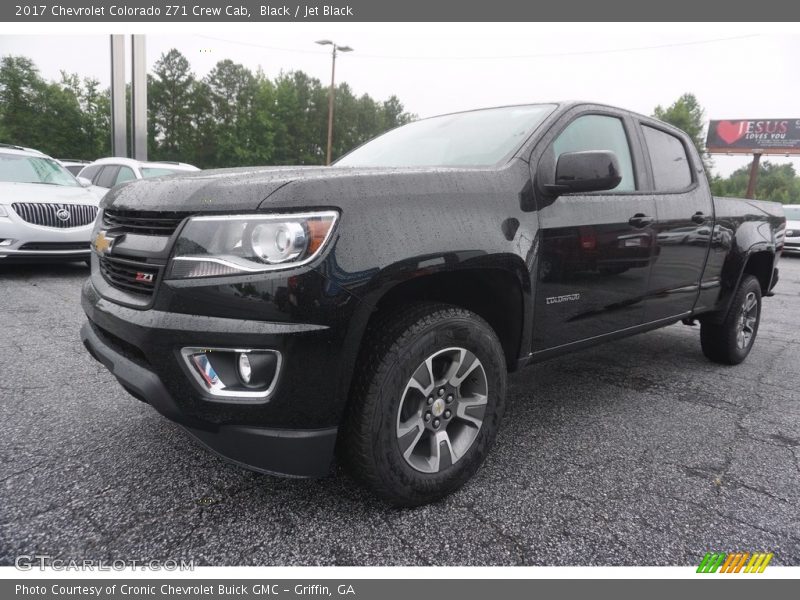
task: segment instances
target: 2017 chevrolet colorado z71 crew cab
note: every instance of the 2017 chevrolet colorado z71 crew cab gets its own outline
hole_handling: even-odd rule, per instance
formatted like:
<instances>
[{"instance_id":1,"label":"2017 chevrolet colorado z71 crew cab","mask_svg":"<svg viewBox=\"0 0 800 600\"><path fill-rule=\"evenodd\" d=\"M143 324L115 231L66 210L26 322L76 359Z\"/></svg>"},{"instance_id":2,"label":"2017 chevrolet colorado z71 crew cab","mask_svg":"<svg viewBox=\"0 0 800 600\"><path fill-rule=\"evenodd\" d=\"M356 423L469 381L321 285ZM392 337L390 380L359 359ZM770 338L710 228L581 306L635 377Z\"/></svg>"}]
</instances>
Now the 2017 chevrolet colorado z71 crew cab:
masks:
<instances>
[{"instance_id":1,"label":"2017 chevrolet colorado z71 crew cab","mask_svg":"<svg viewBox=\"0 0 800 600\"><path fill-rule=\"evenodd\" d=\"M295 476L328 474L336 446L356 477L393 504L412 505L432 501L458 488L474 473L490 450L502 417L507 373L548 357L681 321L699 320L702 350L710 360L733 365L745 359L757 336L762 299L775 285L785 223L780 204L712 197L699 155L685 133L656 120L604 105L569 103L514 106L458 113L418 121L389 132L352 151L331 167L247 168L189 173L162 180L138 181L115 188L103 200L94 235L91 278L83 288L82 303L89 320L81 330L85 346L135 396L182 425L208 447L232 461L260 471Z\"/></svg>"}]
</instances>

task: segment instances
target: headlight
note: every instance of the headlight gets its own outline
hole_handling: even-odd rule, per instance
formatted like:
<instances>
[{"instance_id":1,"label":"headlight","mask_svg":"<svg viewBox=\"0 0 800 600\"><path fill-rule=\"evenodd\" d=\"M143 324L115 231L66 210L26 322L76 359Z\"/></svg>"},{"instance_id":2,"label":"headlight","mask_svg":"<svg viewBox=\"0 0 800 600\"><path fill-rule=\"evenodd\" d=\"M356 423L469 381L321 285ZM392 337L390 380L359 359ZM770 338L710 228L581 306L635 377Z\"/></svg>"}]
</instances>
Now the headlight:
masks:
<instances>
[{"instance_id":1,"label":"headlight","mask_svg":"<svg viewBox=\"0 0 800 600\"><path fill-rule=\"evenodd\" d=\"M9 215L4 207L5 206L0 205L0 217L5 217Z\"/></svg>"},{"instance_id":2,"label":"headlight","mask_svg":"<svg viewBox=\"0 0 800 600\"><path fill-rule=\"evenodd\" d=\"M800 236L800 230L796 230L788 229L785 232L785 237L795 237Z\"/></svg>"},{"instance_id":3,"label":"headlight","mask_svg":"<svg viewBox=\"0 0 800 600\"><path fill-rule=\"evenodd\" d=\"M200 216L189 219L178 239L167 278L175 279L243 274L297 267L312 260L320 253L332 233L338 214L335 210L300 214L219 216Z\"/></svg>"}]
</instances>

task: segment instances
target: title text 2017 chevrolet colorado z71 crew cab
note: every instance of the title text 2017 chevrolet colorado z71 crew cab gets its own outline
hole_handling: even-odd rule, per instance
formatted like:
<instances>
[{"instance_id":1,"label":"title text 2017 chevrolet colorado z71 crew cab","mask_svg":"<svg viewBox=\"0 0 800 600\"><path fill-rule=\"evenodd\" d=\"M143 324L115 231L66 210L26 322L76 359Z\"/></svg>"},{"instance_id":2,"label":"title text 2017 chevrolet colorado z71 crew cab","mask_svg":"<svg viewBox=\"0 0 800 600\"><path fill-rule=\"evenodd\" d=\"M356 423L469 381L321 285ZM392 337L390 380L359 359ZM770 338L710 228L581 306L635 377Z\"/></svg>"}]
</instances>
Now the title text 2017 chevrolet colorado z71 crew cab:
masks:
<instances>
[{"instance_id":1,"label":"title text 2017 chevrolet colorado z71 crew cab","mask_svg":"<svg viewBox=\"0 0 800 600\"><path fill-rule=\"evenodd\" d=\"M357 478L394 504L411 505L432 501L458 488L475 472L489 451L502 419L507 372L555 355L681 321L699 320L702 351L713 361L735 365L745 359L756 339L763 297L775 286L785 221L779 204L712 197L698 154L685 133L650 118L606 106L572 103L514 106L453 114L417 121L384 134L348 154L331 167L253 168L207 171L127 184L112 190L103 201L94 236L91 279L84 285L82 303L89 320L81 330L84 343L130 393L185 427L208 447L236 463L265 472L296 476L326 475L336 448Z\"/></svg>"}]
</instances>

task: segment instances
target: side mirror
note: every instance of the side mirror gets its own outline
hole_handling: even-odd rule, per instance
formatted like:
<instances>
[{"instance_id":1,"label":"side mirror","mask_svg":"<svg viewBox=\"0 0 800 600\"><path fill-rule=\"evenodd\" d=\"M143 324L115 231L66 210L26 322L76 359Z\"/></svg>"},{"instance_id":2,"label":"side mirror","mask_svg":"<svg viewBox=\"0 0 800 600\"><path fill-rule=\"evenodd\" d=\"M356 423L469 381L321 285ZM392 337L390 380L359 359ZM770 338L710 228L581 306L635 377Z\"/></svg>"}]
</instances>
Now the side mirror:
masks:
<instances>
[{"instance_id":1,"label":"side mirror","mask_svg":"<svg viewBox=\"0 0 800 600\"><path fill-rule=\"evenodd\" d=\"M90 180L84 177L76 177L77 180L82 187L87 188L92 186L90 185L92 185Z\"/></svg>"},{"instance_id":2,"label":"side mirror","mask_svg":"<svg viewBox=\"0 0 800 600\"><path fill-rule=\"evenodd\" d=\"M613 189L622 181L618 159L613 151L582 151L580 152L567 152L560 155L556 167L555 183L544 186L547 191L556 195L566 193L599 191Z\"/></svg>"}]
</instances>

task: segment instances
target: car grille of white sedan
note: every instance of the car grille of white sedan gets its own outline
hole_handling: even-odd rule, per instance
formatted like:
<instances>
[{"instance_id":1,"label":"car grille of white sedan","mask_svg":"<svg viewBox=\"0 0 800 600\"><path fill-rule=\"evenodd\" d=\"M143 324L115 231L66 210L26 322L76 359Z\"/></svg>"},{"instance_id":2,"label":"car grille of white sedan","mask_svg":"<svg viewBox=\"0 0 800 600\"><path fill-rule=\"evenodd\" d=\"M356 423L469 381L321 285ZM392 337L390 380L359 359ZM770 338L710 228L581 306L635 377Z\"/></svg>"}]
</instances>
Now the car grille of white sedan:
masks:
<instances>
[{"instance_id":1,"label":"car grille of white sedan","mask_svg":"<svg viewBox=\"0 0 800 600\"><path fill-rule=\"evenodd\" d=\"M94 222L98 211L97 206L87 205L78 205L47 203L13 203L12 208L24 221L36 225L55 228L71 228L85 226Z\"/></svg>"}]
</instances>

